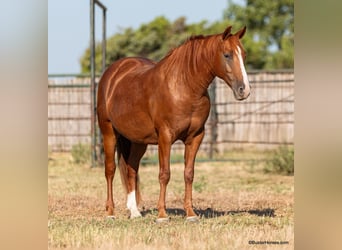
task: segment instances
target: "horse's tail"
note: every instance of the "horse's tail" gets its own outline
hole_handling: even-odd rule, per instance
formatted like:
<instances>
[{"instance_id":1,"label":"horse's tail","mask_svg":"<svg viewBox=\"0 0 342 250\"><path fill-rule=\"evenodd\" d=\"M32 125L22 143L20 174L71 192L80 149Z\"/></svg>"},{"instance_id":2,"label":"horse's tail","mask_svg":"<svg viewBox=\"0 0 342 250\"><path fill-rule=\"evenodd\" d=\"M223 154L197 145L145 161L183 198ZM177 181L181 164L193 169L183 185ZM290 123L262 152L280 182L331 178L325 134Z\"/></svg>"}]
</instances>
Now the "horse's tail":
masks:
<instances>
[{"instance_id":1,"label":"horse's tail","mask_svg":"<svg viewBox=\"0 0 342 250\"><path fill-rule=\"evenodd\" d=\"M118 164L120 172L121 180L123 186L126 192L127 194L128 192L129 185L128 174L128 166L127 164L131 149L131 141L121 135L119 135L117 141ZM136 203L139 204L141 198L139 184L139 176L137 172L136 190L135 188Z\"/></svg>"}]
</instances>

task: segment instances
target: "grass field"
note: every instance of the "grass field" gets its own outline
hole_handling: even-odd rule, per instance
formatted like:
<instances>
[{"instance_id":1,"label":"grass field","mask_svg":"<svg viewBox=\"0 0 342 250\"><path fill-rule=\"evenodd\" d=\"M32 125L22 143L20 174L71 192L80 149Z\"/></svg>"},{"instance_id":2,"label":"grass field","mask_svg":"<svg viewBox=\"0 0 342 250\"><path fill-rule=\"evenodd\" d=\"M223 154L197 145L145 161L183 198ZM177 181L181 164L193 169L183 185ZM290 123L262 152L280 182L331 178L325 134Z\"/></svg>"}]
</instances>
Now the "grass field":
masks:
<instances>
[{"instance_id":1,"label":"grass field","mask_svg":"<svg viewBox=\"0 0 342 250\"><path fill-rule=\"evenodd\" d=\"M195 168L195 175L193 195L193 203L195 210L201 218L199 223L187 223L184 218L183 205L184 184L183 177L183 164L178 163L171 166L171 179L168 187L166 200L169 215L171 219L169 223L161 225L154 223L157 215L156 206L159 193L158 166L154 165L147 165L140 168L141 191L143 200L139 207L144 217L132 220L128 219L128 212L125 207L126 199L120 180L118 170L114 180L114 201L116 206L117 220L106 219L105 214L106 187L103 168L90 168L84 165L77 165L73 163L70 154L51 154L49 158L48 173L48 243L49 249L294 249L294 176L285 176L264 174L262 163L212 162L198 163Z\"/></svg>"}]
</instances>

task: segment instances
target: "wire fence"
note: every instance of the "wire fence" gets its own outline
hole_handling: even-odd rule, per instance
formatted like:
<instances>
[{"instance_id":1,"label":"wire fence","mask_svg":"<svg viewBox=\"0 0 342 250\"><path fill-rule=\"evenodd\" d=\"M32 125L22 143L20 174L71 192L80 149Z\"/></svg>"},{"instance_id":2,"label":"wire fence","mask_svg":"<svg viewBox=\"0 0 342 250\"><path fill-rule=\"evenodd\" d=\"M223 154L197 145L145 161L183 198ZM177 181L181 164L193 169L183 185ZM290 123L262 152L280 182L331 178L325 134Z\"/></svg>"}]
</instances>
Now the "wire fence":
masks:
<instances>
[{"instance_id":1,"label":"wire fence","mask_svg":"<svg viewBox=\"0 0 342 250\"><path fill-rule=\"evenodd\" d=\"M236 101L230 88L220 79L216 78L209 88L209 94L211 98L211 111L206 126L206 134L199 151L199 155L218 159L231 149L243 149L247 148L268 149L284 144L289 145L293 144L294 132L294 75L293 70L284 70L280 71L254 71L248 72L251 88L251 96L245 101ZM90 80L89 75L80 75L64 74L62 75L49 75L48 80L48 145L50 151L70 151L73 146L80 143L91 146L91 105ZM176 142L171 149L173 154L183 154L184 147L181 142ZM150 145L145 155L151 157L157 155L157 145Z\"/></svg>"}]
</instances>

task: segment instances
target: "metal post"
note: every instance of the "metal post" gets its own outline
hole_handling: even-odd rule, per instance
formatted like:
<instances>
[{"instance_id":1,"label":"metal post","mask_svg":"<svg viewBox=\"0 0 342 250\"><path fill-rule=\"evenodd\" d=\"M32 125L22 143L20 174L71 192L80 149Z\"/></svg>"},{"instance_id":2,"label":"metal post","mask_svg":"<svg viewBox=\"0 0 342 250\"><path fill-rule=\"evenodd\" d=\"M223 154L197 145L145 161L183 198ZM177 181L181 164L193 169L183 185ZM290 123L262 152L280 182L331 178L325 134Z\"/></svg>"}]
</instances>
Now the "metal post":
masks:
<instances>
[{"instance_id":1,"label":"metal post","mask_svg":"<svg viewBox=\"0 0 342 250\"><path fill-rule=\"evenodd\" d=\"M106 67L106 10L108 10L104 7L103 6L102 25L102 73L105 71ZM103 161L104 152L103 151L103 139L102 135L98 126L97 127L97 139L98 137L97 146L97 160L100 165ZM98 87L98 84L95 85Z\"/></svg>"},{"instance_id":2,"label":"metal post","mask_svg":"<svg viewBox=\"0 0 342 250\"><path fill-rule=\"evenodd\" d=\"M96 118L97 113L96 108L97 86L95 76L96 78L96 73L95 50L95 4L102 8L103 12L102 39L102 71L104 71L106 66L106 8L100 1L96 0L90 0L90 57L91 79L91 94L90 92L91 98L91 152L92 156L91 166L95 167L99 156L101 155L100 150L97 154L97 141L100 149L102 142L99 129L97 125Z\"/></svg>"},{"instance_id":3,"label":"metal post","mask_svg":"<svg viewBox=\"0 0 342 250\"><path fill-rule=\"evenodd\" d=\"M103 9L102 32L102 63L102 72L104 72L106 68L106 9Z\"/></svg>"},{"instance_id":4,"label":"metal post","mask_svg":"<svg viewBox=\"0 0 342 250\"><path fill-rule=\"evenodd\" d=\"M94 167L96 166L96 133L95 114L96 116L95 108L96 104L95 95L96 88L95 83L95 0L90 0L90 57L91 79L91 91L90 95L91 99L91 151L92 157L91 162L91 166Z\"/></svg>"}]
</instances>

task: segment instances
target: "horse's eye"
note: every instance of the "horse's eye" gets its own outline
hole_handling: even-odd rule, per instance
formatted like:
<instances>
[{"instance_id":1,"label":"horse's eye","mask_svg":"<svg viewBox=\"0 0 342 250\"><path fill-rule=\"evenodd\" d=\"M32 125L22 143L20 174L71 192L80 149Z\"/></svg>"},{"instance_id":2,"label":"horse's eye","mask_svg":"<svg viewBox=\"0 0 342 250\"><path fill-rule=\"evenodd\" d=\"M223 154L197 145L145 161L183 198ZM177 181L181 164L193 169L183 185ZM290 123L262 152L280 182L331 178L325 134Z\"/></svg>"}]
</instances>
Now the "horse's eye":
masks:
<instances>
[{"instance_id":1,"label":"horse's eye","mask_svg":"<svg viewBox=\"0 0 342 250\"><path fill-rule=\"evenodd\" d=\"M225 53L224 56L226 59L232 59L232 53Z\"/></svg>"}]
</instances>

